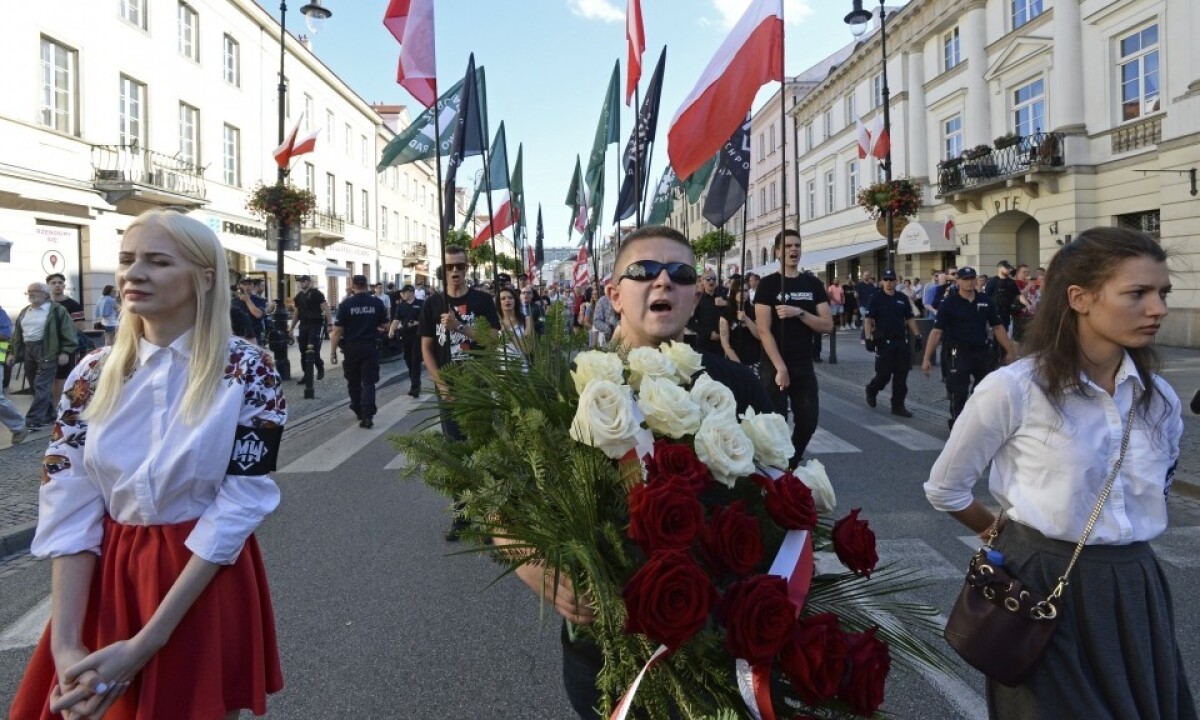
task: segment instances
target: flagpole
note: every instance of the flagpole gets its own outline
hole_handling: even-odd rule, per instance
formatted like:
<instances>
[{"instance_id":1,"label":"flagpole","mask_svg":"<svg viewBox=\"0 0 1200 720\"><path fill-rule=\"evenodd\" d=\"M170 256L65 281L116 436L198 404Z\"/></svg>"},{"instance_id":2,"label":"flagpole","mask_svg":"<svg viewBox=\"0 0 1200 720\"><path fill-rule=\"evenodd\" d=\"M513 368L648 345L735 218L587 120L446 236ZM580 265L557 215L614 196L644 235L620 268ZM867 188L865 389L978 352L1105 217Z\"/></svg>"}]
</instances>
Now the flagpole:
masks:
<instances>
[{"instance_id":1,"label":"flagpole","mask_svg":"<svg viewBox=\"0 0 1200 720\"><path fill-rule=\"evenodd\" d=\"M640 188L641 192L641 197L638 201L638 210L639 214L642 214L642 207L645 203L648 190L649 183L647 182ZM648 149L646 166L647 168L651 165L656 141L648 142Z\"/></svg>"},{"instance_id":2,"label":"flagpole","mask_svg":"<svg viewBox=\"0 0 1200 720\"><path fill-rule=\"evenodd\" d=\"M493 289L495 290L498 286L498 262L496 250L494 221L492 197L492 188L490 180L490 153L485 143L483 151L485 187L489 221L488 227L490 235L490 241L493 257ZM486 139L487 129L484 129Z\"/></svg>"},{"instance_id":3,"label":"flagpole","mask_svg":"<svg viewBox=\"0 0 1200 720\"><path fill-rule=\"evenodd\" d=\"M446 258L446 241L447 229L444 209L441 142L438 112L438 101L435 101L433 119L434 129L437 185L439 189L437 200L439 219L439 235L440 255L442 262L442 289L446 292L448 285L445 274ZM434 91L440 102L435 77L434 82ZM449 294L445 292L447 304L449 308Z\"/></svg>"},{"instance_id":4,"label":"flagpole","mask_svg":"<svg viewBox=\"0 0 1200 720\"><path fill-rule=\"evenodd\" d=\"M748 197L747 200L743 205L742 221L743 220L741 251L741 272L743 279L743 288L746 289L748 285L748 277L750 261L748 262L746 254L746 242L748 214Z\"/></svg>"},{"instance_id":5,"label":"flagpole","mask_svg":"<svg viewBox=\"0 0 1200 720\"><path fill-rule=\"evenodd\" d=\"M641 128L640 115L641 108L640 89L640 82L635 87L635 99L634 158L634 192L636 215L636 225L640 228L644 221L644 214L641 200L643 196L641 178L641 146L639 132Z\"/></svg>"},{"instance_id":6,"label":"flagpole","mask_svg":"<svg viewBox=\"0 0 1200 720\"><path fill-rule=\"evenodd\" d=\"M785 43L781 37L779 57L779 65L781 81L780 96L780 111L781 125L780 129L781 147L780 184L781 192L780 196L781 200L780 210L781 214L781 233L786 229L787 170L786 165L787 154L786 145L786 76L784 70L784 51ZM785 23L781 23L781 34L785 33ZM783 264L781 256L781 263L780 272L783 277ZM783 3L780 4L781 20L783 11Z\"/></svg>"}]
</instances>

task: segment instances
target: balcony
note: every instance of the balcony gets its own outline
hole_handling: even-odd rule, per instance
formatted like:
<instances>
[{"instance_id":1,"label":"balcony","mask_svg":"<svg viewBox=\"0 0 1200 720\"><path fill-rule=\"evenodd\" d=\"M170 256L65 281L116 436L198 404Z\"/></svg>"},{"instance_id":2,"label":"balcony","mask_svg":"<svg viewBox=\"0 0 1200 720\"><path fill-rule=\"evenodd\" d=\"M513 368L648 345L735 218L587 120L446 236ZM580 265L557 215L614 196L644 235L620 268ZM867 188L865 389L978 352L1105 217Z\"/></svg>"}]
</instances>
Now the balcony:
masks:
<instances>
[{"instance_id":1,"label":"balcony","mask_svg":"<svg viewBox=\"0 0 1200 720\"><path fill-rule=\"evenodd\" d=\"M1113 154L1121 154L1161 143L1162 131L1162 116L1155 116L1139 122L1121 126L1113 130L1111 134L1111 148Z\"/></svg>"},{"instance_id":2,"label":"balcony","mask_svg":"<svg viewBox=\"0 0 1200 720\"><path fill-rule=\"evenodd\" d=\"M402 266L407 267L415 267L419 264L425 262L427 257L427 249L425 243L406 243L403 248Z\"/></svg>"},{"instance_id":3,"label":"balcony","mask_svg":"<svg viewBox=\"0 0 1200 720\"><path fill-rule=\"evenodd\" d=\"M126 145L92 145L93 185L120 213L139 214L148 209L166 207L196 209L206 204L206 187L203 175L204 169L186 160L145 149L136 144Z\"/></svg>"},{"instance_id":4,"label":"balcony","mask_svg":"<svg viewBox=\"0 0 1200 720\"><path fill-rule=\"evenodd\" d=\"M1036 133L1004 148L993 148L984 154L969 158L965 156L939 164L937 197L954 204L964 211L968 203L978 206L982 195L987 191L1003 187L1019 187L1032 197L1038 197L1042 183L1051 183L1051 192L1057 176L1065 172L1065 137L1060 133Z\"/></svg>"},{"instance_id":5,"label":"balcony","mask_svg":"<svg viewBox=\"0 0 1200 720\"><path fill-rule=\"evenodd\" d=\"M340 216L330 213L313 212L306 218L301 231L301 241L302 245L318 248L323 248L345 239L344 221Z\"/></svg>"}]
</instances>

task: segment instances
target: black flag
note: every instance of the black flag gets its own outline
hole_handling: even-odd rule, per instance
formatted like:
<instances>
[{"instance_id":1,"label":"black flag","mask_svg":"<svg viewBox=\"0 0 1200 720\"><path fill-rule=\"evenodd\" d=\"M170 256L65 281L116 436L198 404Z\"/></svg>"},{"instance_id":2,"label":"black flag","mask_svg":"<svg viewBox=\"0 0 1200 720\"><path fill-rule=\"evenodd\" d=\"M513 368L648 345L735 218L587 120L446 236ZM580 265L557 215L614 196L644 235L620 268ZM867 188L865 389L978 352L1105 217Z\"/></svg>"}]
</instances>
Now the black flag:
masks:
<instances>
[{"instance_id":1,"label":"black flag","mask_svg":"<svg viewBox=\"0 0 1200 720\"><path fill-rule=\"evenodd\" d=\"M472 52L467 68L459 111L455 119L455 127L443 192L444 196L443 239L445 232L454 227L456 190L455 182L457 169L466 157L483 153L486 142L482 127L480 101L477 87L474 56Z\"/></svg>"},{"instance_id":2,"label":"black flag","mask_svg":"<svg viewBox=\"0 0 1200 720\"><path fill-rule=\"evenodd\" d=\"M654 141L655 137L666 51L664 46L648 87L647 94L642 104L635 127L627 143L623 157L624 175L618 200L614 223L626 220L633 215L642 196L641 190L645 185L648 172L648 145ZM637 166L635 169L635 142L638 155ZM636 187L634 183L635 170L639 171Z\"/></svg>"},{"instance_id":3,"label":"black flag","mask_svg":"<svg viewBox=\"0 0 1200 720\"><path fill-rule=\"evenodd\" d=\"M751 117L748 113L743 124L736 130L721 150L716 171L713 176L702 212L703 217L715 226L721 227L742 208L746 201L749 178L750 158L750 129Z\"/></svg>"},{"instance_id":4,"label":"black flag","mask_svg":"<svg viewBox=\"0 0 1200 720\"><path fill-rule=\"evenodd\" d=\"M541 206L539 202L536 230L535 253L535 264L540 269L544 264L544 231Z\"/></svg>"}]
</instances>

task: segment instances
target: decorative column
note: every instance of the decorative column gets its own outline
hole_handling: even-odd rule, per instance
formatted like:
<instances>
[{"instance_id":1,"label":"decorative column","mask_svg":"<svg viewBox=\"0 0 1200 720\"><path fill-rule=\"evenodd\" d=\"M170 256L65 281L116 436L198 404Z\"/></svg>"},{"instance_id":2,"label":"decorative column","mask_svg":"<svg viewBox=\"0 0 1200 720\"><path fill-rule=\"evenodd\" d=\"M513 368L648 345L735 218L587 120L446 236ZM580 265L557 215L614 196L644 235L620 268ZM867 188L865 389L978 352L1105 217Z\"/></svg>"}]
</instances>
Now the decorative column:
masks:
<instances>
[{"instance_id":1,"label":"decorative column","mask_svg":"<svg viewBox=\"0 0 1200 720\"><path fill-rule=\"evenodd\" d=\"M1085 130L1083 75L1080 70L1083 66L1080 8L1077 2L1055 2L1052 28L1054 37L1051 101L1049 109L1049 122L1051 127L1042 130L1081 135Z\"/></svg>"},{"instance_id":2,"label":"decorative column","mask_svg":"<svg viewBox=\"0 0 1200 720\"><path fill-rule=\"evenodd\" d=\"M908 96L907 111L905 115L906 133L908 141L908 168L910 177L929 179L928 129L926 99L924 88L925 74L924 69L925 57L919 45L913 51L904 55L904 61L907 65L905 85Z\"/></svg>"},{"instance_id":3,"label":"decorative column","mask_svg":"<svg viewBox=\"0 0 1200 720\"><path fill-rule=\"evenodd\" d=\"M988 91L985 75L987 68L985 2L971 2L962 10L960 25L960 38L963 57L968 64L966 76L966 106L964 120L964 146L969 148L982 144L991 144L993 137L990 121Z\"/></svg>"}]
</instances>

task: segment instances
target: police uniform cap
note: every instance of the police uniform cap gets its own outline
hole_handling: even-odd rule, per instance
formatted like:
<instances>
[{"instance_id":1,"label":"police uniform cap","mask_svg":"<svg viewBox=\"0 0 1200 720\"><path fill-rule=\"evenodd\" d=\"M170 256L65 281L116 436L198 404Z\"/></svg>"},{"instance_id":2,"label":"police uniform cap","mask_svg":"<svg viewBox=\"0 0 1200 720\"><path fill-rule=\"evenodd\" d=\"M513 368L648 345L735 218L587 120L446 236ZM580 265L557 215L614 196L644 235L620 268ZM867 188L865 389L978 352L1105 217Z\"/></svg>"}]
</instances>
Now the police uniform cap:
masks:
<instances>
[{"instance_id":1,"label":"police uniform cap","mask_svg":"<svg viewBox=\"0 0 1200 720\"><path fill-rule=\"evenodd\" d=\"M882 274L881 279L894 281L898 278L895 272L891 270L887 270Z\"/></svg>"},{"instance_id":2,"label":"police uniform cap","mask_svg":"<svg viewBox=\"0 0 1200 720\"><path fill-rule=\"evenodd\" d=\"M977 273L975 269L969 266L959 267L957 274L957 279L973 279L977 277Z\"/></svg>"},{"instance_id":3,"label":"police uniform cap","mask_svg":"<svg viewBox=\"0 0 1200 720\"><path fill-rule=\"evenodd\" d=\"M306 275L300 275L296 278L298 282L306 281L310 281L311 280L310 276Z\"/></svg>"},{"instance_id":4,"label":"police uniform cap","mask_svg":"<svg viewBox=\"0 0 1200 720\"><path fill-rule=\"evenodd\" d=\"M352 285L358 287L368 287L369 282L366 276L362 275L354 275L351 279Z\"/></svg>"},{"instance_id":5,"label":"police uniform cap","mask_svg":"<svg viewBox=\"0 0 1200 720\"><path fill-rule=\"evenodd\" d=\"M255 282L255 278L248 276L244 276L239 279L239 284L251 284Z\"/></svg>"},{"instance_id":6,"label":"police uniform cap","mask_svg":"<svg viewBox=\"0 0 1200 720\"><path fill-rule=\"evenodd\" d=\"M410 284L407 284L400 288L400 292L415 292L414 286Z\"/></svg>"}]
</instances>

